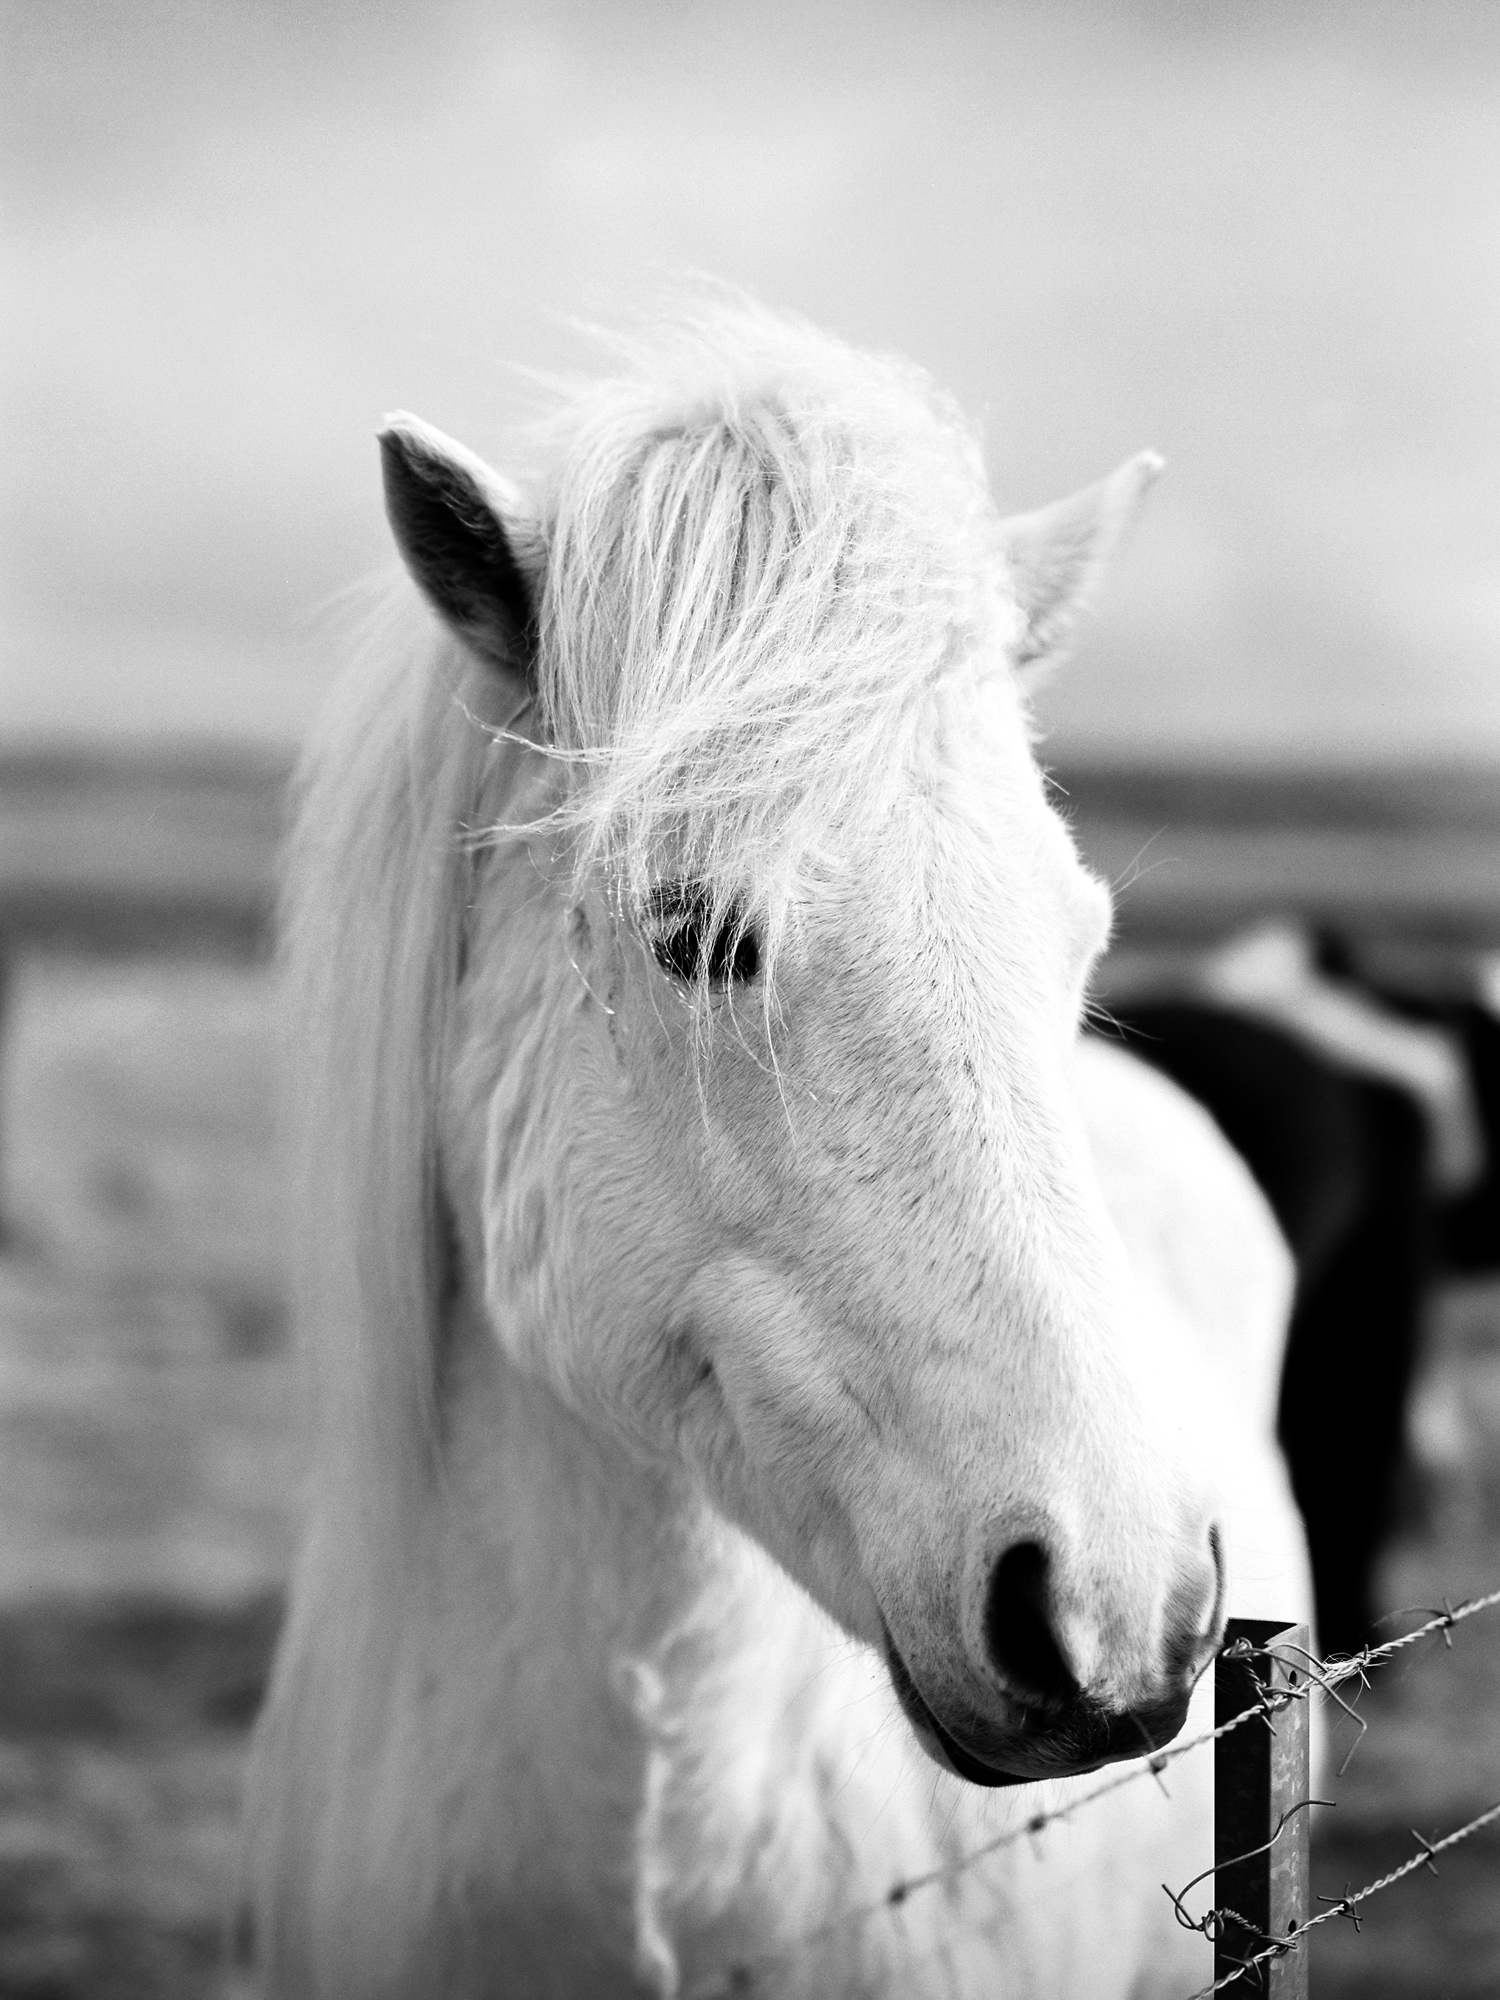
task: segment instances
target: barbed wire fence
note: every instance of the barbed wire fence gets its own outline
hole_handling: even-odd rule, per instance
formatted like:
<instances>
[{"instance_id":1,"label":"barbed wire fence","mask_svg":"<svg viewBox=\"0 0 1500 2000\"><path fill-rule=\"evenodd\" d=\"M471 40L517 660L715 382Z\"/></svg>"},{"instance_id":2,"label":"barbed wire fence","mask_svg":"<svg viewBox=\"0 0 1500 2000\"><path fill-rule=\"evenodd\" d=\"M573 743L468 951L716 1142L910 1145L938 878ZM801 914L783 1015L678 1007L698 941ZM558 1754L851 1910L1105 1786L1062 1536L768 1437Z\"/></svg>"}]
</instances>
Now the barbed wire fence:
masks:
<instances>
[{"instance_id":1,"label":"barbed wire fence","mask_svg":"<svg viewBox=\"0 0 1500 2000\"><path fill-rule=\"evenodd\" d=\"M1368 1687L1370 1670L1439 1634L1449 1647L1454 1627L1500 1605L1500 1589L1431 1611L1413 1630L1350 1655L1321 1660L1309 1649L1305 1627L1234 1621L1216 1661L1216 1724L1130 1763L1064 1804L1041 1809L949 1861L896 1880L878 1897L850 1907L766 1952L743 1956L694 1989L695 2000L718 2000L766 1991L772 1978L803 1954L902 1910L915 1895L954 1882L1001 1851L1072 1818L1125 1787L1161 1776L1175 1761L1214 1747L1216 1790L1248 1789L1268 1831L1248 1849L1224 1843L1235 1817L1217 1816L1215 1865L1178 1890L1162 1885L1180 1925L1203 1935L1215 1948L1215 1978L1183 2000L1206 2000L1230 1988L1276 2000L1306 1994L1306 1954L1298 1949L1311 1931L1336 1918L1359 1923L1362 1906L1397 1882L1434 1864L1436 1858L1500 1819L1500 1801L1437 1839L1411 1831L1417 1850L1387 1873L1312 1910L1306 1874L1308 1811L1320 1801L1308 1795L1307 1708L1314 1695L1326 1696L1356 1728L1356 1738L1337 1769L1341 1777L1368 1725L1340 1691L1351 1683ZM1262 1758L1225 1759L1223 1747L1257 1724L1281 1753L1261 1743ZM1190 1915L1185 1898L1211 1875L1215 1880L1215 1901L1199 1916ZM1251 1889L1263 1898L1259 1912L1218 1900L1226 1887ZM1225 1696L1249 1677L1254 1697L1224 1714ZM1293 1979L1276 1976L1295 1967Z\"/></svg>"},{"instance_id":2,"label":"barbed wire fence","mask_svg":"<svg viewBox=\"0 0 1500 2000\"><path fill-rule=\"evenodd\" d=\"M1479 1612L1500 1605L1500 1590L1432 1612L1412 1631L1348 1657L1320 1661L1308 1650L1304 1628L1288 1628L1267 1637L1233 1634L1218 1658L1218 1697L1235 1685L1234 1667L1260 1681L1258 1699L1226 1721L1224 1735L1259 1716L1274 1741L1277 1719L1299 1714L1304 1724L1295 1756L1281 1758L1273 1751L1256 1801L1269 1836L1251 1849L1225 1848L1226 1821L1233 1830L1235 1801L1216 1800L1216 1864L1177 1892L1167 1890L1179 1923L1206 1936L1215 1946L1215 1979L1189 1998L1204 2000L1229 1988L1259 1992L1274 2000L1299 2000L1308 1992L1306 1957L1297 1947L1315 1928L1338 1917L1360 1923L1360 1906L1395 1883L1424 1868L1436 1873L1435 1858L1500 1819L1500 1801L1440 1838L1428 1839L1411 1829L1418 1851L1360 1889L1318 1899L1327 1907L1313 1913L1307 1875L1306 1813L1317 1801L1307 1791L1306 1710L1313 1693L1326 1694L1358 1730L1337 1772L1341 1777L1368 1725L1337 1690L1353 1680L1367 1686L1369 1669L1439 1633L1449 1647L1453 1627ZM1196 1919L1187 1912L1185 1896L1211 1873L1215 1881L1215 1904ZM1244 1883L1258 1906L1251 1911L1228 1900ZM1230 1786L1244 1782L1244 1765L1229 1773ZM1226 1772L1216 1765L1216 1791L1223 1792ZM1285 1844L1295 1851L1290 1857L1279 1854ZM1286 1797L1293 1785L1301 1796Z\"/></svg>"}]
</instances>

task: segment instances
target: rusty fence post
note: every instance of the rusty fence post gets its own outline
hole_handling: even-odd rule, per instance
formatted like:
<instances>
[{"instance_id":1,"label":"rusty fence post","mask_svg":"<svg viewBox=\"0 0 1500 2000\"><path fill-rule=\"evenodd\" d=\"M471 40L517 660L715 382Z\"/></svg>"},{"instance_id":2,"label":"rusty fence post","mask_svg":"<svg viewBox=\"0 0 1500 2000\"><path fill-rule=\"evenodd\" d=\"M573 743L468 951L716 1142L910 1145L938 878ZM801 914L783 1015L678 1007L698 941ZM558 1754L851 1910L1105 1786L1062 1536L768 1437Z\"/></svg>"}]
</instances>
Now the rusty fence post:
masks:
<instances>
[{"instance_id":1,"label":"rusty fence post","mask_svg":"<svg viewBox=\"0 0 1500 2000\"><path fill-rule=\"evenodd\" d=\"M1235 1914L1223 1919L1215 1948L1215 1979L1233 1975L1252 1955L1306 1921L1310 1913L1308 1798L1310 1794L1309 1701L1296 1700L1266 1719L1246 1722L1215 1744L1215 1908ZM1216 1727L1280 1687L1305 1685L1309 1636L1307 1625L1231 1618L1225 1644L1246 1639L1255 1648L1285 1647L1284 1658L1218 1659L1215 1671L1215 1717ZM1236 2000L1255 1994L1263 2000L1309 2000L1306 1943L1233 1978L1224 1990Z\"/></svg>"}]
</instances>

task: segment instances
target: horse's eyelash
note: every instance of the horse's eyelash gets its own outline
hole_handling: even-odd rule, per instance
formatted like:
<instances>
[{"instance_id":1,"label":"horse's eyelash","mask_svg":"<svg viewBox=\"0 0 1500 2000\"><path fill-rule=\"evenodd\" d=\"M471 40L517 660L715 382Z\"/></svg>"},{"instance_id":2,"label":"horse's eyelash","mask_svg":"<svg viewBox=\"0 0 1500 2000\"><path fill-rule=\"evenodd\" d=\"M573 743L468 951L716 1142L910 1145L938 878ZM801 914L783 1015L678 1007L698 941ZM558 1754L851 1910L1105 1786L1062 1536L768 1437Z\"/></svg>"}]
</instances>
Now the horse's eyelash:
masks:
<instances>
[{"instance_id":1,"label":"horse's eyelash","mask_svg":"<svg viewBox=\"0 0 1500 2000\"><path fill-rule=\"evenodd\" d=\"M668 975L689 986L703 982L714 988L748 982L760 972L760 941L738 903L718 904L708 888L693 884L666 885L653 893L646 911L646 931L654 957Z\"/></svg>"}]
</instances>

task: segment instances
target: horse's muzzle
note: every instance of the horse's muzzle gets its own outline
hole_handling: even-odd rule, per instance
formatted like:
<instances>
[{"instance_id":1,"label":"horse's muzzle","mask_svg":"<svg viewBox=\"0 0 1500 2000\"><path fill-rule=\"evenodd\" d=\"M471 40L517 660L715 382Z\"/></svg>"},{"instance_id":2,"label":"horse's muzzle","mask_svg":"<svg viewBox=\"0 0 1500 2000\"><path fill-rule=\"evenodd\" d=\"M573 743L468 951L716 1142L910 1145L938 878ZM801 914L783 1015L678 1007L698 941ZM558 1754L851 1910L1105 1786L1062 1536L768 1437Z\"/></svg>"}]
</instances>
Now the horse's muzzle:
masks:
<instances>
[{"instance_id":1,"label":"horse's muzzle","mask_svg":"<svg viewBox=\"0 0 1500 2000\"><path fill-rule=\"evenodd\" d=\"M919 1741L935 1761L966 1781L992 1789L1086 1774L1110 1762L1153 1753L1177 1736L1186 1718L1194 1682L1189 1680L1175 1692L1141 1709L1111 1712L1081 1694L1066 1703L1037 1709L1020 1708L1008 1726L999 1729L972 1716L950 1727L941 1722L919 1691L900 1653L886 1634L886 1659L896 1696Z\"/></svg>"}]
</instances>

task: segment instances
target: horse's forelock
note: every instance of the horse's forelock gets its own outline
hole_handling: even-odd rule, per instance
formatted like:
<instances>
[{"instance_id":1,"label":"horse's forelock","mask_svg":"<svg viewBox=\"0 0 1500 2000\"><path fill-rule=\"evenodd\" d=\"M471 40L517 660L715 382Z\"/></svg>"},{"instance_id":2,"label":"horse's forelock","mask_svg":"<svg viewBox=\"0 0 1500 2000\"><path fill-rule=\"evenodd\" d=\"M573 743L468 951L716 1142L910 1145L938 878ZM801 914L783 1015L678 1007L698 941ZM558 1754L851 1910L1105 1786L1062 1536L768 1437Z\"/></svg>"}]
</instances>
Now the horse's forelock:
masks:
<instances>
[{"instance_id":1,"label":"horse's forelock","mask_svg":"<svg viewBox=\"0 0 1500 2000\"><path fill-rule=\"evenodd\" d=\"M539 680L549 736L576 773L563 808L583 869L599 863L637 900L666 872L691 871L753 909L774 950L794 894L888 814L926 698L940 677L958 670L1003 672L1014 612L1000 581L994 521L974 443L952 407L910 366L858 353L805 327L738 305L692 315L627 353L624 373L577 395L552 423L545 507L549 548Z\"/></svg>"}]
</instances>

